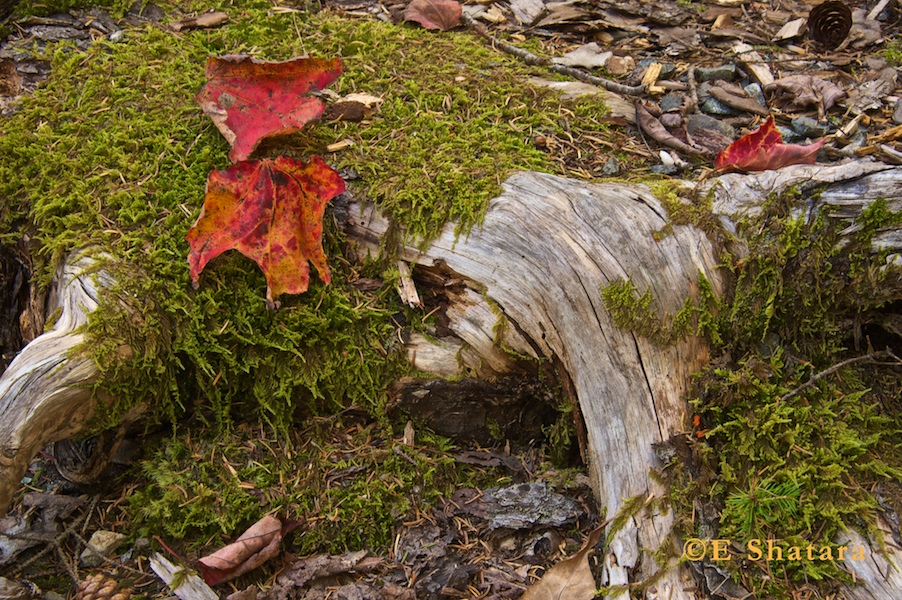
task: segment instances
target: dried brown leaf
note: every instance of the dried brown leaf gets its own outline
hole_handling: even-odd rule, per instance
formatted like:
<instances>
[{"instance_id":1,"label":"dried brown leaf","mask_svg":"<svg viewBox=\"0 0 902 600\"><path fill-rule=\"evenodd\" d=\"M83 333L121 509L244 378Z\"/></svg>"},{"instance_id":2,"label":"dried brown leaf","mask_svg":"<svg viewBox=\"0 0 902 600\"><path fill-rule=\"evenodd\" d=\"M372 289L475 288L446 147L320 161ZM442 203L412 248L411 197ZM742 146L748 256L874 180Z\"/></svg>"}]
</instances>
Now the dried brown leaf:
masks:
<instances>
[{"instance_id":1,"label":"dried brown leaf","mask_svg":"<svg viewBox=\"0 0 902 600\"><path fill-rule=\"evenodd\" d=\"M828 110L840 99L846 97L846 92L834 83L815 76L798 74L776 80L764 88L767 93L773 95L771 101L776 105L786 110L802 110L809 107L816 107L820 113L824 113Z\"/></svg>"},{"instance_id":2,"label":"dried brown leaf","mask_svg":"<svg viewBox=\"0 0 902 600\"><path fill-rule=\"evenodd\" d=\"M240 576L261 565L278 554L283 535L300 523L292 523L285 525L277 518L268 514L250 527L233 543L201 559L198 563L198 569L207 584L214 585Z\"/></svg>"},{"instance_id":3,"label":"dried brown leaf","mask_svg":"<svg viewBox=\"0 0 902 600\"><path fill-rule=\"evenodd\" d=\"M597 586L588 563L587 557L597 544L605 525L603 525L591 532L582 548L574 555L560 562L546 572L539 582L527 589L521 600L590 600L596 597Z\"/></svg>"},{"instance_id":4,"label":"dried brown leaf","mask_svg":"<svg viewBox=\"0 0 902 600\"><path fill-rule=\"evenodd\" d=\"M648 108L641 102L635 102L637 123L643 131L656 141L664 145L691 155L699 156L705 153L701 150L689 145L678 138L665 128L659 120L652 115Z\"/></svg>"},{"instance_id":5,"label":"dried brown leaf","mask_svg":"<svg viewBox=\"0 0 902 600\"><path fill-rule=\"evenodd\" d=\"M754 114L765 117L770 115L770 111L753 98L744 90L740 86L728 84L724 82L718 81L709 90L710 94L716 99L726 105L737 110Z\"/></svg>"},{"instance_id":6,"label":"dried brown leaf","mask_svg":"<svg viewBox=\"0 0 902 600\"><path fill-rule=\"evenodd\" d=\"M455 0L412 0L402 13L404 20L416 22L425 28L433 30L438 29L445 31L455 28L459 25L462 14L462 6Z\"/></svg>"}]
</instances>

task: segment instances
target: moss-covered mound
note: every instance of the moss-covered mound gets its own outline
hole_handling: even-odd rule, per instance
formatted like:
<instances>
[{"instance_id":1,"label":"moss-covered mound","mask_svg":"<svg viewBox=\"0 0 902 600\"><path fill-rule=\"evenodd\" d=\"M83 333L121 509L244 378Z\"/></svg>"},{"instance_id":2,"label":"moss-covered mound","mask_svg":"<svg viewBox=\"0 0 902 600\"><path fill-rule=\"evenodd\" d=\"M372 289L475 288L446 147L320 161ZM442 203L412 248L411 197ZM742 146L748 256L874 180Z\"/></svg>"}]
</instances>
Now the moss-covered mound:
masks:
<instances>
[{"instance_id":1,"label":"moss-covered mound","mask_svg":"<svg viewBox=\"0 0 902 600\"><path fill-rule=\"evenodd\" d=\"M99 386L117 398L116 412L149 400L159 415L178 416L189 404L201 403L220 425L242 410L257 415L284 432L298 409L318 410L355 403L372 407L381 402L386 384L403 368L395 353L393 276L378 264L360 265L344 260L341 234L333 221L326 224L326 246L335 275L331 287L315 282L307 294L285 300L277 313L264 309L264 278L252 262L234 253L209 265L196 292L189 287L185 235L200 210L208 172L228 165L226 142L194 103L207 56L246 52L273 61L305 54L343 58L344 74L332 88L336 93L364 92L384 98L380 113L364 123L317 123L264 152L310 156L336 140L351 139L352 148L326 158L337 168L354 169L360 176L351 189L376 201L414 236L426 239L451 219L465 229L477 223L500 183L513 169L534 168L561 172L562 167L532 142L537 132L562 133L576 114L583 115L580 126L599 131L600 99L564 106L554 93L530 87L524 80L536 72L484 46L480 39L465 32L434 34L420 29L308 11L273 12L270 2L248 2L225 5L232 21L221 29L174 34L154 25L127 29L122 42L97 41L85 53L63 43L48 50L53 76L8 119L0 121L0 239L9 245L29 236L38 285L46 285L62 256L75 249L93 245L113 257L108 267L119 283L90 321L88 348L104 372ZM383 290L365 294L348 284L361 275L387 277Z\"/></svg>"}]
</instances>

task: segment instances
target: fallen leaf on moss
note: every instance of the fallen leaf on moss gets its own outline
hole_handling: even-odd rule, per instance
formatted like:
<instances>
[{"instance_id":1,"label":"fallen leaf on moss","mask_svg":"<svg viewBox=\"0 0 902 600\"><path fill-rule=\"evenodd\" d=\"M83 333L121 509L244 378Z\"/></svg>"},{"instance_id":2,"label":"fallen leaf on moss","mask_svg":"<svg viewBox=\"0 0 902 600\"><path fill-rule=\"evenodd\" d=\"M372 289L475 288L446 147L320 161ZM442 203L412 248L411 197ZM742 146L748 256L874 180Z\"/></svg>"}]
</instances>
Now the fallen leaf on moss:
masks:
<instances>
[{"instance_id":1,"label":"fallen leaf on moss","mask_svg":"<svg viewBox=\"0 0 902 600\"><path fill-rule=\"evenodd\" d=\"M198 570L208 585L215 585L238 577L258 567L278 554L283 537L290 531L300 525L300 521L291 521L285 524L279 519L268 514L246 530L236 541L213 553L200 559L198 563Z\"/></svg>"},{"instance_id":2,"label":"fallen leaf on moss","mask_svg":"<svg viewBox=\"0 0 902 600\"><path fill-rule=\"evenodd\" d=\"M598 542L605 525L601 525L591 532L582 548L576 553L570 557L561 561L549 570L545 574L537 583L527 589L521 600L553 600L558 599L579 600L590 600L596 597L597 586L588 563L587 556L595 547Z\"/></svg>"},{"instance_id":3,"label":"fallen leaf on moss","mask_svg":"<svg viewBox=\"0 0 902 600\"><path fill-rule=\"evenodd\" d=\"M824 143L823 139L806 146L787 144L783 144L782 135L775 126L773 117L770 117L761 127L739 138L717 156L715 160L715 168L720 171L738 170L743 171L758 171L769 170L797 164L815 164L817 152Z\"/></svg>"},{"instance_id":4,"label":"fallen leaf on moss","mask_svg":"<svg viewBox=\"0 0 902 600\"><path fill-rule=\"evenodd\" d=\"M270 160L240 162L223 171L214 171L209 175L204 205L200 215L186 237L190 247L188 258L192 283L197 287L198 278L209 261L226 250L235 249L256 262L267 276L267 304L272 306L275 298L284 293L297 294L306 292L309 282L308 260L313 263L325 283L330 283L330 273L322 245L322 218L327 202L345 190L344 180L318 156L313 156L308 163L288 156Z\"/></svg>"},{"instance_id":5,"label":"fallen leaf on moss","mask_svg":"<svg viewBox=\"0 0 902 600\"><path fill-rule=\"evenodd\" d=\"M445 31L455 28L459 25L462 14L462 6L455 0L412 0L403 12L403 20L416 22L425 28L433 30L438 29Z\"/></svg>"},{"instance_id":6,"label":"fallen leaf on moss","mask_svg":"<svg viewBox=\"0 0 902 600\"><path fill-rule=\"evenodd\" d=\"M321 116L325 107L322 101L308 95L331 84L341 74L341 61L337 59L298 58L282 62L267 62L240 55L232 55L219 58L212 57L208 59L205 72L208 81L196 98L204 113L208 115L232 147L229 157L233 163L247 159L263 138L291 133L300 129L308 122Z\"/></svg>"}]
</instances>

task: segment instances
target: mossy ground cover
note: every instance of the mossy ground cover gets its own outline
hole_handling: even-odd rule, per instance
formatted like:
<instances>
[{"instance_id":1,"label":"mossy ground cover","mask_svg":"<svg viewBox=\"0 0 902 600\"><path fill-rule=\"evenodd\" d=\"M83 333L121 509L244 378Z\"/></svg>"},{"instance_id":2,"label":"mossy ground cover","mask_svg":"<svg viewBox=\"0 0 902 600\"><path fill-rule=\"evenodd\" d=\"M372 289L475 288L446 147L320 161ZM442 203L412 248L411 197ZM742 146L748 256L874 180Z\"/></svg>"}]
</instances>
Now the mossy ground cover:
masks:
<instances>
[{"instance_id":1,"label":"mossy ground cover","mask_svg":"<svg viewBox=\"0 0 902 600\"><path fill-rule=\"evenodd\" d=\"M135 404L149 404L148 423L163 422L176 433L148 451L126 519L133 534L150 533L163 522L168 538L212 543L268 511L318 513L299 545L303 551L386 547L389 524L408 510L424 509L453 483L478 481L483 471L452 467L446 455L401 457L387 449L393 426L383 411L388 384L410 369L399 347L398 323L421 324L424 314L403 308L397 299L392 271L379 261L359 263L345 256L344 239L335 218L327 214L325 242L334 276L330 287L315 279L306 295L283 298L279 311L264 308L265 278L252 262L232 252L209 264L196 291L189 284L185 235L201 208L207 173L228 166L226 142L194 103L207 56L242 52L273 61L304 54L343 58L344 73L332 89L339 94L358 91L384 97L380 112L366 123L317 123L264 152L297 155L324 154L326 144L348 138L355 146L326 158L335 167L360 173L351 190L376 202L414 238L427 239L451 220L464 232L477 224L502 180L515 169L534 168L568 175L568 158L535 147L534 135L570 137L606 133L601 99L562 102L554 93L529 86L525 79L540 73L494 51L466 32L433 34L412 26L346 18L310 9L277 14L268 2L224 3L232 21L221 29L174 34L154 24L127 28L122 42L96 41L85 52L63 42L39 51L52 63L52 77L0 124L0 242L27 245L34 262L34 284L46 287L62 258L81 247L109 257L102 266L117 281L91 316L84 349L102 369L97 392L116 401L97 423L101 427ZM355 434L382 440L381 450L338 454L336 467L358 473L328 490L321 460L340 426L298 429L311 418L332 415L351 406L367 412L370 422ZM360 277L385 278L382 289L365 293L352 284ZM424 445L440 453L444 443L427 437ZM195 416L191 425L176 425L187 414ZM338 499L339 489L357 500Z\"/></svg>"},{"instance_id":2,"label":"mossy ground cover","mask_svg":"<svg viewBox=\"0 0 902 600\"><path fill-rule=\"evenodd\" d=\"M882 540L875 523L885 495L880 490L902 477L902 452L898 443L902 420L899 360L888 355L870 356L899 340L873 324L898 310L899 270L871 243L878 231L899 226L902 216L888 211L885 202L877 201L856 220L857 233L844 237L839 232L849 224L830 216L829 208L814 214L799 209L816 200L791 191L766 203L760 216L740 222L737 234L746 247L724 230L710 232L720 251L723 269L731 274L729 293L720 300L705 292L709 287L703 279L701 301L687 303L677 315L657 315L653 299L626 280L604 289L605 301L621 325L662 344L694 331L710 340L715 358L695 381L692 430L672 440L662 477L671 486L670 503L676 514L676 530L683 536L735 540L743 548L750 539L776 540L787 557L789 547L830 546L833 558L839 554L833 538L839 530L851 527L865 530ZM759 597L790 598L812 586L827 594L835 581L850 579L834 560L814 560L748 561L744 549L719 566L734 571L736 579ZM702 198L686 209L672 198L667 202L674 223L693 223L705 230L719 227Z\"/></svg>"}]
</instances>

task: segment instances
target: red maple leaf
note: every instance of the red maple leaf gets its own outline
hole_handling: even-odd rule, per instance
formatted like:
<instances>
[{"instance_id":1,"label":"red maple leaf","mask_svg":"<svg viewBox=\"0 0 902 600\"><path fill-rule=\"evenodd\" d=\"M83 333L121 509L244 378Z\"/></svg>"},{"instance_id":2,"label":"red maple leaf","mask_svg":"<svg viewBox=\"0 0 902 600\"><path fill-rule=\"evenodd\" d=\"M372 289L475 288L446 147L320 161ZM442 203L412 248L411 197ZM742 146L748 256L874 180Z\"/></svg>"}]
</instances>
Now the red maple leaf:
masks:
<instances>
[{"instance_id":1,"label":"red maple leaf","mask_svg":"<svg viewBox=\"0 0 902 600\"><path fill-rule=\"evenodd\" d=\"M322 246L322 219L327 202L345 190L344 180L318 156L313 156L308 163L289 157L279 157L274 160L248 161L240 162L223 171L214 171L209 174L203 210L186 237L190 247L188 258L192 283L197 288L199 275L210 260L229 249L235 249L255 261L265 274L267 281L267 304L272 305L274 299L283 293L298 294L306 291L309 283L308 261L313 263L324 283L330 283L330 272Z\"/></svg>"},{"instance_id":2,"label":"red maple leaf","mask_svg":"<svg viewBox=\"0 0 902 600\"><path fill-rule=\"evenodd\" d=\"M417 22L424 28L433 30L438 29L445 31L455 28L459 25L462 14L462 8L458 0L412 0L402 13L405 20Z\"/></svg>"},{"instance_id":3,"label":"red maple leaf","mask_svg":"<svg viewBox=\"0 0 902 600\"><path fill-rule=\"evenodd\" d=\"M202 109L213 121L232 147L229 157L234 162L247 159L263 138L295 132L311 120L319 118L326 106L318 99L307 94L322 89L334 81L341 74L341 61L337 59L298 58L283 62L267 62L240 55L232 55L219 58L209 57L205 72L208 81L196 98Z\"/></svg>"},{"instance_id":4,"label":"red maple leaf","mask_svg":"<svg viewBox=\"0 0 902 600\"><path fill-rule=\"evenodd\" d=\"M806 146L782 143L782 135L775 126L772 115L762 126L736 140L715 158L715 168L720 171L738 170L743 171L760 171L774 169L797 164L815 164L817 152L824 143L823 139Z\"/></svg>"}]
</instances>

